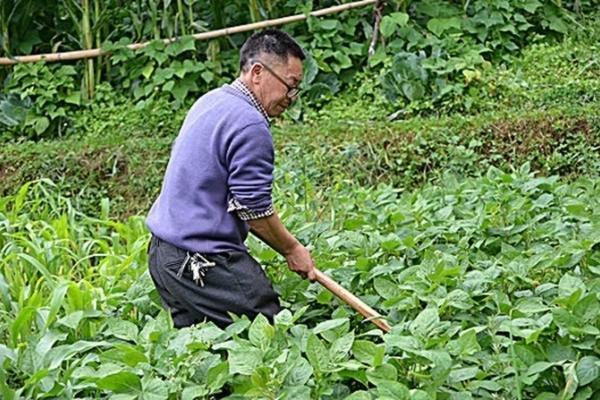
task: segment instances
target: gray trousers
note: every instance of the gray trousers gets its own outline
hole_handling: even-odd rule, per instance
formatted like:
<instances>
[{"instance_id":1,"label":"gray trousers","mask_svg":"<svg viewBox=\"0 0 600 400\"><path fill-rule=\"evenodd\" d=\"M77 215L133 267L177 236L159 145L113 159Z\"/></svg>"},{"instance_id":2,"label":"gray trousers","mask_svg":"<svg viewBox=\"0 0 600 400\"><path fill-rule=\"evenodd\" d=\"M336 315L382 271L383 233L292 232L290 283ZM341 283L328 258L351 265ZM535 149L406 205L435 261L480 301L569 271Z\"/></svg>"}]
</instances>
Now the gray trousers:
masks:
<instances>
[{"instance_id":1,"label":"gray trousers","mask_svg":"<svg viewBox=\"0 0 600 400\"><path fill-rule=\"evenodd\" d=\"M246 252L229 252L213 254L203 254L203 259L215 265L194 273L189 255L191 254L160 239L153 235L148 248L149 271L162 300L163 305L171 314L175 327L184 327L205 321L211 321L223 329L233 321L228 314L245 315L252 319L261 312L271 321L281 309L278 297L259 263ZM202 275L200 280L195 280L200 272Z\"/></svg>"}]
</instances>

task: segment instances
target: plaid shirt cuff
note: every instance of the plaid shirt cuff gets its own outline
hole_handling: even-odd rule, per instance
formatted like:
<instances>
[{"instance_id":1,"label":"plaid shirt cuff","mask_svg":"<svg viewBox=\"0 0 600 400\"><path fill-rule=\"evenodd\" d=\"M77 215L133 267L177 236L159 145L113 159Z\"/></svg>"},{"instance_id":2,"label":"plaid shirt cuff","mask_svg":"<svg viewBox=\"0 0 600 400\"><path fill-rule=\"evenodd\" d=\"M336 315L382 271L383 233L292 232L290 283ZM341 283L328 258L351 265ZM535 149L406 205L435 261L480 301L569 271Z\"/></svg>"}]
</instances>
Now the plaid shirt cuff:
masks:
<instances>
[{"instance_id":1,"label":"plaid shirt cuff","mask_svg":"<svg viewBox=\"0 0 600 400\"><path fill-rule=\"evenodd\" d=\"M274 208L272 204L265 210L259 212L251 210L245 206L241 204L235 199L231 198L229 202L227 212L236 212L238 217L242 220L246 221L269 217L274 214Z\"/></svg>"}]
</instances>

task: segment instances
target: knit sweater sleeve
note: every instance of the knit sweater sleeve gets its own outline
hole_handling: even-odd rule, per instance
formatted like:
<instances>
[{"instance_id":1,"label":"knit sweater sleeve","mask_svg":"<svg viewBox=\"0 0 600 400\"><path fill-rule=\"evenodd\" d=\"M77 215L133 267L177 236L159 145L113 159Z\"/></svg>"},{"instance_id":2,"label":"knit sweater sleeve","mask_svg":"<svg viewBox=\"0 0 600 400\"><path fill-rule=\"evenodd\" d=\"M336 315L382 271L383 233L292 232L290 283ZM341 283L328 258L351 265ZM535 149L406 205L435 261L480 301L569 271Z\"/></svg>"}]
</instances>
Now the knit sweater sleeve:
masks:
<instances>
[{"instance_id":1,"label":"knit sweater sleeve","mask_svg":"<svg viewBox=\"0 0 600 400\"><path fill-rule=\"evenodd\" d=\"M239 130L232 136L227 146L225 160L228 173L228 181L229 197L228 212L236 212L239 218L245 221L271 216L274 212L272 201L272 191L274 160L274 152L272 138L267 126L262 123L250 125Z\"/></svg>"}]
</instances>

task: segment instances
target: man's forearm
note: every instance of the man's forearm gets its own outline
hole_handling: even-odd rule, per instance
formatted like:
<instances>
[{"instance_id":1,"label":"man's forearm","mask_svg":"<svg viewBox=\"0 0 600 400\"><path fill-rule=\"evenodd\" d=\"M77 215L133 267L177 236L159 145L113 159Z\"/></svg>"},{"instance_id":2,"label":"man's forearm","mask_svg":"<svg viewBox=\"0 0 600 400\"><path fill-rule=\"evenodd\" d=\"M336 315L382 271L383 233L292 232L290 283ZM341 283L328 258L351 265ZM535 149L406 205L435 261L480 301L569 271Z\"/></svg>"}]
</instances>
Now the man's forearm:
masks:
<instances>
[{"instance_id":1,"label":"man's forearm","mask_svg":"<svg viewBox=\"0 0 600 400\"><path fill-rule=\"evenodd\" d=\"M277 213L275 213L268 217L248 221L249 226L252 233L279 253L285 256L289 255L295 247L301 243L287 230L281 221Z\"/></svg>"}]
</instances>

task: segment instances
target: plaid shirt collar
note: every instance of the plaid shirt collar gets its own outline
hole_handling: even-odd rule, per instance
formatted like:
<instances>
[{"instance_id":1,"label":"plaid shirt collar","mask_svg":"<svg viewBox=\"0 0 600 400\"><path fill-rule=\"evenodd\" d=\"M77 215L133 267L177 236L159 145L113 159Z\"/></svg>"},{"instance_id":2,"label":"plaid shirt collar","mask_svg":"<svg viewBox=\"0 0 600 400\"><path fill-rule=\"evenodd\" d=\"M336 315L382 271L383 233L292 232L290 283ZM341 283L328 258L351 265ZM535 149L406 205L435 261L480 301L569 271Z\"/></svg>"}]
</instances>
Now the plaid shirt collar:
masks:
<instances>
[{"instance_id":1,"label":"plaid shirt collar","mask_svg":"<svg viewBox=\"0 0 600 400\"><path fill-rule=\"evenodd\" d=\"M248 98L253 106L262 114L269 125L270 125L270 120L268 115L266 111L260 102L253 93L244 82L240 79L236 79L230 86L235 89L241 93Z\"/></svg>"}]
</instances>

